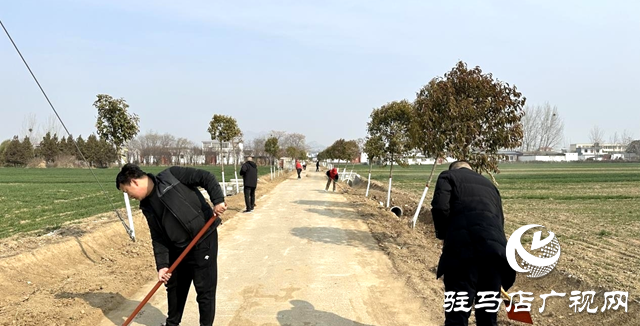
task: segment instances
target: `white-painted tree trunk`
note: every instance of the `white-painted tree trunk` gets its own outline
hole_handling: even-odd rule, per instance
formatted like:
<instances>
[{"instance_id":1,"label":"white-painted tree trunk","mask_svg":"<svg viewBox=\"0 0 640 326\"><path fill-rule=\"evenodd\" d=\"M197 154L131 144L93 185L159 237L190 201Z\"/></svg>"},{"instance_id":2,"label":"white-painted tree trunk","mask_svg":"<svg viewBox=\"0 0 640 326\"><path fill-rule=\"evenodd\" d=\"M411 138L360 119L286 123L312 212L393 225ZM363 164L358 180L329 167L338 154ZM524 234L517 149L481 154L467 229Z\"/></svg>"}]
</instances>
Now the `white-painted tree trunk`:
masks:
<instances>
[{"instance_id":1,"label":"white-painted tree trunk","mask_svg":"<svg viewBox=\"0 0 640 326\"><path fill-rule=\"evenodd\" d=\"M389 184L387 198L386 207L390 207L390 196L392 184L392 178L389 178Z\"/></svg>"},{"instance_id":2,"label":"white-painted tree trunk","mask_svg":"<svg viewBox=\"0 0 640 326\"><path fill-rule=\"evenodd\" d=\"M225 181L224 172L222 172L222 182L223 196L226 197L226 185Z\"/></svg>"},{"instance_id":3,"label":"white-painted tree trunk","mask_svg":"<svg viewBox=\"0 0 640 326\"><path fill-rule=\"evenodd\" d=\"M234 171L235 177L236 189L236 193L239 193L239 183L237 173L237 171Z\"/></svg>"},{"instance_id":4,"label":"white-painted tree trunk","mask_svg":"<svg viewBox=\"0 0 640 326\"><path fill-rule=\"evenodd\" d=\"M134 226L131 209L128 193L124 193L124 199L125 201L128 218L129 223L129 227L131 230L131 236L134 241L135 241L135 233Z\"/></svg>"},{"instance_id":5,"label":"white-painted tree trunk","mask_svg":"<svg viewBox=\"0 0 640 326\"><path fill-rule=\"evenodd\" d=\"M422 206L427 193L429 187L427 186L426 185L422 195L415 213L413 219L412 224L412 228L415 228L415 225Z\"/></svg>"},{"instance_id":6,"label":"white-painted tree trunk","mask_svg":"<svg viewBox=\"0 0 640 326\"><path fill-rule=\"evenodd\" d=\"M370 188L371 178L371 174L370 172L368 176L368 180L367 187L365 197L368 197L369 190Z\"/></svg>"}]
</instances>

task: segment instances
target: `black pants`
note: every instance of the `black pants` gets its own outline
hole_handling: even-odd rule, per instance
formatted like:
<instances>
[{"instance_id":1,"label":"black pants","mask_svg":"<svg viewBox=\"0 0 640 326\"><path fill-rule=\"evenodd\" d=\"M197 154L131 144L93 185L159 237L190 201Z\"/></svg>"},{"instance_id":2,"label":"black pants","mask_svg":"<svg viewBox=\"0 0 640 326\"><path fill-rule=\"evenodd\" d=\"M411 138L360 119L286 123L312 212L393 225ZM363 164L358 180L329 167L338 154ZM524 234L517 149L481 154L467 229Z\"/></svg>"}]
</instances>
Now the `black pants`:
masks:
<instances>
[{"instance_id":1,"label":"black pants","mask_svg":"<svg viewBox=\"0 0 640 326\"><path fill-rule=\"evenodd\" d=\"M499 267L501 263L499 259L488 258L485 260L476 262L462 267L452 268L452 271L445 271L444 278L445 291L453 291L457 293L463 291L468 293L467 307L473 307L473 302L478 300L481 297L476 297L477 292L484 291L491 291L499 293L501 286L501 279ZM467 326L471 310L467 312L463 311L451 311L445 313L445 326L456 326L460 325ZM482 308L475 311L476 325L481 326L493 326L497 325L497 312L488 312ZM487 309L495 311L495 307Z\"/></svg>"},{"instance_id":2,"label":"black pants","mask_svg":"<svg viewBox=\"0 0 640 326\"><path fill-rule=\"evenodd\" d=\"M297 172L298 178L301 178L300 174L302 170L303 169L297 169Z\"/></svg>"},{"instance_id":3,"label":"black pants","mask_svg":"<svg viewBox=\"0 0 640 326\"><path fill-rule=\"evenodd\" d=\"M173 272L166 286L168 303L168 317L166 321L167 326L178 326L181 320L192 281L196 289L200 320L200 326L212 326L215 315L215 301L217 282L217 269L218 237L217 230L215 230L192 249ZM172 251L170 254L170 262L172 263L177 259L181 252Z\"/></svg>"},{"instance_id":4,"label":"black pants","mask_svg":"<svg viewBox=\"0 0 640 326\"><path fill-rule=\"evenodd\" d=\"M319 166L316 166L316 172L319 172Z\"/></svg>"},{"instance_id":5,"label":"black pants","mask_svg":"<svg viewBox=\"0 0 640 326\"><path fill-rule=\"evenodd\" d=\"M255 193L256 187L254 187L244 186L244 196L245 200L246 210L250 211L254 209L255 203Z\"/></svg>"}]
</instances>

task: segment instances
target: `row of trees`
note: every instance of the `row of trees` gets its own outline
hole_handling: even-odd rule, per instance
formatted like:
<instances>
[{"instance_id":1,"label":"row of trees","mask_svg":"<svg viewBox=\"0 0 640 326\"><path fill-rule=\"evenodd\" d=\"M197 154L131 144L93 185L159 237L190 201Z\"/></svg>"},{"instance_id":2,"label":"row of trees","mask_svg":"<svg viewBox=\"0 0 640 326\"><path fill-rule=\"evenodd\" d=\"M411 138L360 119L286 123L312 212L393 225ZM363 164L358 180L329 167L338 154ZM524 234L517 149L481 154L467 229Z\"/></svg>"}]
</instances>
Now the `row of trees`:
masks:
<instances>
[{"instance_id":1,"label":"row of trees","mask_svg":"<svg viewBox=\"0 0 640 326\"><path fill-rule=\"evenodd\" d=\"M296 158L306 158L307 152L304 135L279 131L271 131L271 147L267 146L267 137L255 138L251 144L243 144L243 134L234 118L229 116L214 114L208 128L211 139L225 144L225 148L210 148L203 150L202 147L185 138L177 138L167 133L162 134L152 131L139 135L139 116L129 112L129 106L123 98L115 98L106 94L98 94L93 104L97 111L96 134L91 136L85 142L81 137L77 140L83 154L92 165L105 166L117 160L120 165L120 157L132 162L143 163L152 162L156 164L195 164L202 161L203 155L206 162L220 162L224 167L225 161L233 161L234 165L243 160L243 153L247 151L255 156L274 158L281 156L290 156ZM58 138L60 126L51 116L43 130L49 130L42 139L34 138L37 133L37 122L34 115L28 115L23 124L23 132L28 142L15 139L5 141L0 160L11 165L25 165L35 157L41 158L47 163L55 163L62 157L77 156L78 160L82 159L78 152L71 136ZM15 144L28 144L21 147ZM227 142L232 148L226 148ZM35 151L32 144L37 144ZM26 148L31 148L32 155ZM6 148L11 150L4 154ZM217 160L221 155L223 160Z\"/></svg>"},{"instance_id":2,"label":"row of trees","mask_svg":"<svg viewBox=\"0 0 640 326\"><path fill-rule=\"evenodd\" d=\"M368 135L364 150L370 158L379 158L391 164L406 165L406 159L413 150L419 150L425 157L442 158L448 156L460 160L468 160L478 172L498 173L498 150L505 148L517 148L522 144L523 134L523 126L521 120L525 113L523 109L526 100L516 87L495 79L490 73L483 73L480 67L469 69L465 63L459 61L456 66L442 77L436 77L418 91L413 103L406 100L390 102L372 111L367 127Z\"/></svg>"},{"instance_id":3,"label":"row of trees","mask_svg":"<svg viewBox=\"0 0 640 326\"><path fill-rule=\"evenodd\" d=\"M178 138L168 133L161 134L151 130L142 135L137 136L126 145L127 150L127 161L139 163L143 163L147 160L156 164L160 164L163 160L169 160L171 164L180 164L180 161L174 162L170 159L175 158L182 158L182 162L186 164L197 164L197 157L203 155L202 147L185 138Z\"/></svg>"},{"instance_id":4,"label":"row of trees","mask_svg":"<svg viewBox=\"0 0 640 326\"><path fill-rule=\"evenodd\" d=\"M245 149L250 152L252 152L254 156L261 157L282 157L287 156L296 159L306 159L308 154L308 149L306 143L306 139L305 135L297 133L287 133L284 131L271 131L268 136L262 136L254 138L251 142L245 144Z\"/></svg>"},{"instance_id":5,"label":"row of trees","mask_svg":"<svg viewBox=\"0 0 640 326\"><path fill-rule=\"evenodd\" d=\"M43 162L46 164L55 164L64 161L68 163L70 161L83 160L81 153L90 165L100 167L105 167L117 159L115 149L106 141L93 134L88 137L86 141L80 136L75 140L70 136L66 138L62 137L59 140L57 134L51 135L48 131L39 143L39 146L34 147L29 137L25 136L21 142L18 136L14 136L12 140L5 140L0 146L0 164L12 166L25 166L32 162Z\"/></svg>"},{"instance_id":6,"label":"row of trees","mask_svg":"<svg viewBox=\"0 0 640 326\"><path fill-rule=\"evenodd\" d=\"M362 152L364 143L362 139L354 140L348 140L340 139L335 141L332 145L328 147L324 150L320 152L317 156L319 160L327 160L327 159L344 161L348 163L357 158L360 153Z\"/></svg>"},{"instance_id":7,"label":"row of trees","mask_svg":"<svg viewBox=\"0 0 640 326\"><path fill-rule=\"evenodd\" d=\"M630 134L625 130L619 135L618 132L614 132L609 138L608 142L614 144L621 144L627 147L633 142L633 138L631 134ZM601 144L605 143L605 132L596 125L590 129L589 134L589 139L591 143L596 144ZM632 150L627 152L633 152Z\"/></svg>"},{"instance_id":8,"label":"row of trees","mask_svg":"<svg viewBox=\"0 0 640 326\"><path fill-rule=\"evenodd\" d=\"M469 69L465 63L460 61L454 68L443 76L434 78L417 92L414 101L403 100L390 102L372 111L367 127L368 134L363 149L371 161L378 159L390 164L387 206L389 206L394 164L407 165L406 159L415 151L420 151L425 157L438 158L451 157L458 160L467 160L479 173L488 172L491 176L498 171L498 150L505 148L517 148L521 146L523 137L523 125L521 121L525 113L523 109L526 100L516 87L493 78L491 73L483 73L479 66ZM328 158L337 159L341 152L327 149L324 153ZM432 179L436 164L435 163L425 189L424 197ZM553 142L538 136L536 142Z\"/></svg>"}]
</instances>

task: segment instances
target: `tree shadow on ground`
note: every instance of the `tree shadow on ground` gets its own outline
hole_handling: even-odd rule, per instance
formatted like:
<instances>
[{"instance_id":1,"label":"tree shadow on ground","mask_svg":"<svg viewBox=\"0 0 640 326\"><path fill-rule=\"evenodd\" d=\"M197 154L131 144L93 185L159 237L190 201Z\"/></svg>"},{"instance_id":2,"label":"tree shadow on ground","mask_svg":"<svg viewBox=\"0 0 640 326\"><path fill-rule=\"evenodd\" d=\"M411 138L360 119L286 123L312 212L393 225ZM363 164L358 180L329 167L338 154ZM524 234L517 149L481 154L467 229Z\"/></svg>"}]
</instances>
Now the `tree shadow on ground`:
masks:
<instances>
[{"instance_id":1,"label":"tree shadow on ground","mask_svg":"<svg viewBox=\"0 0 640 326\"><path fill-rule=\"evenodd\" d=\"M323 200L297 200L292 202L295 204L312 206L329 207L335 207L350 208L354 207L352 203L346 202L330 202Z\"/></svg>"},{"instance_id":2,"label":"tree shadow on ground","mask_svg":"<svg viewBox=\"0 0 640 326\"><path fill-rule=\"evenodd\" d=\"M305 211L312 213L332 218L354 219L363 219L358 215L353 212L353 211L341 209L325 208L309 208Z\"/></svg>"},{"instance_id":3,"label":"tree shadow on ground","mask_svg":"<svg viewBox=\"0 0 640 326\"><path fill-rule=\"evenodd\" d=\"M378 250L378 245L372 238L370 232L365 231L328 227L298 227L291 230L291 234L302 239L307 239L311 241L340 245L344 245L374 250Z\"/></svg>"},{"instance_id":4,"label":"tree shadow on ground","mask_svg":"<svg viewBox=\"0 0 640 326\"><path fill-rule=\"evenodd\" d=\"M277 314L277 319L281 326L364 326L372 326L374 325L360 323L352 320L347 319L333 313L324 311L316 310L314 306L307 301L299 300L291 300L290 303L293 307L289 310L279 311Z\"/></svg>"},{"instance_id":5,"label":"tree shadow on ground","mask_svg":"<svg viewBox=\"0 0 640 326\"><path fill-rule=\"evenodd\" d=\"M133 309L141 302L133 300L129 300L118 293L108 292L88 292L80 293L62 292L55 295L55 299L69 299L78 298L85 301L95 308L101 309L105 317L116 325L122 325L129 316L125 315L120 316L111 312L120 306L132 307L132 310L127 313L133 312ZM143 311L136 316L133 321L138 324L150 326L155 326L159 325L159 321L165 321L166 315L157 308L148 303L144 306Z\"/></svg>"}]
</instances>

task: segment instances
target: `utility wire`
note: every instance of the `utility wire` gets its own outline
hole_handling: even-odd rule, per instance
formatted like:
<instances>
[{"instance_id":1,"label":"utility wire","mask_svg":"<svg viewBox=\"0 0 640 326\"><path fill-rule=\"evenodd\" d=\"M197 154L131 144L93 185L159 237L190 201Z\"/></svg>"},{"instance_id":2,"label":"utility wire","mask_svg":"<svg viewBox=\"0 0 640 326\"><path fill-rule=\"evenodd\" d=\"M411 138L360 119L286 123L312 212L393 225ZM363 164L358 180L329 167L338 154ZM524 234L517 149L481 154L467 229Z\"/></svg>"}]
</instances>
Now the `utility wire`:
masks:
<instances>
[{"instance_id":1,"label":"utility wire","mask_svg":"<svg viewBox=\"0 0 640 326\"><path fill-rule=\"evenodd\" d=\"M31 75L53 111L58 119L62 125L67 134L73 142L78 152L84 161L88 163L87 159L86 159L75 140L71 135L65 124L47 95L19 49L8 31L0 19L0 24L17 52ZM133 241L135 241L132 229L128 226L123 218L117 210L111 198L108 194L103 186L95 174L90 164L88 164L91 173L96 181L99 185L104 195L109 201L113 210L124 226L125 230Z\"/></svg>"}]
</instances>

